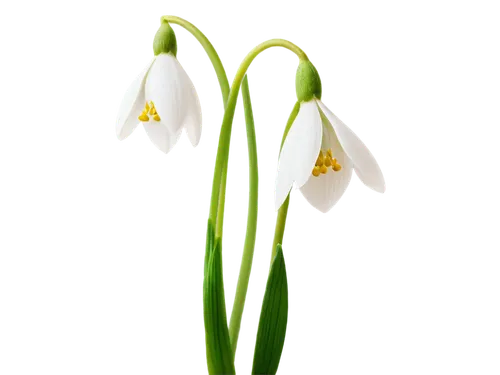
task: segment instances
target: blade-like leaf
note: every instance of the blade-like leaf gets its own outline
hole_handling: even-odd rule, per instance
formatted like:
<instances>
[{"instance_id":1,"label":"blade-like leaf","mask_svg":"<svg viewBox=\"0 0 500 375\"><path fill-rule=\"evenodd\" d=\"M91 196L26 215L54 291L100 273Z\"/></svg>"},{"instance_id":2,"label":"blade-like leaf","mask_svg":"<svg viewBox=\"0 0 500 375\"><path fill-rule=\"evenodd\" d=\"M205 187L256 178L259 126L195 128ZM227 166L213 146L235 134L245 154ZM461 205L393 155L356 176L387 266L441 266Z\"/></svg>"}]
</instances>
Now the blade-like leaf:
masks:
<instances>
[{"instance_id":1,"label":"blade-like leaf","mask_svg":"<svg viewBox=\"0 0 500 375\"><path fill-rule=\"evenodd\" d=\"M206 346L207 364L210 375L228 375L235 374L234 361L234 357L231 349L227 322L223 284L221 246L220 239L216 239L213 249L210 254L204 281L204 315Z\"/></svg>"},{"instance_id":2,"label":"blade-like leaf","mask_svg":"<svg viewBox=\"0 0 500 375\"><path fill-rule=\"evenodd\" d=\"M280 243L277 246L277 253L273 261L266 288L260 319L256 343L252 373L254 375L274 375L277 371L284 343L286 331L288 310L288 290L285 263L282 249Z\"/></svg>"}]
</instances>

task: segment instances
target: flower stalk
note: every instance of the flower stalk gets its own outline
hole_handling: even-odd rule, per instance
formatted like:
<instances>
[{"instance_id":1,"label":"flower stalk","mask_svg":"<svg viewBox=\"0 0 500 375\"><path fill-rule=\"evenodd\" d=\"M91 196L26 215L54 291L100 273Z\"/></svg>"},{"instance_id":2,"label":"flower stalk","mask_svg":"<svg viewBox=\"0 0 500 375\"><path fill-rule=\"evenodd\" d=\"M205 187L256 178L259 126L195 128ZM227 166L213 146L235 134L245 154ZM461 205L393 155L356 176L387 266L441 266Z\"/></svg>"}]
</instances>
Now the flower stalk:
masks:
<instances>
[{"instance_id":1,"label":"flower stalk","mask_svg":"<svg viewBox=\"0 0 500 375\"><path fill-rule=\"evenodd\" d=\"M297 55L301 61L308 61L307 55L296 45L288 41L280 39L273 39L260 44L248 54L240 65L232 84L222 123L214 175L209 221L216 223L215 230L215 238L222 238L225 196L227 176L227 166L233 119L239 91L247 71L253 60L262 52L272 47L281 47L289 49ZM253 256L256 228L257 204L249 207L249 217L255 218L255 221L248 221L245 247L243 253L239 279L232 311L229 329L233 353L236 349L245 302ZM277 239L282 239L286 214L281 216L281 223L278 228L281 232ZM257 190L257 182L250 181L250 198ZM251 174L254 167L256 173L256 166L250 164Z\"/></svg>"},{"instance_id":2,"label":"flower stalk","mask_svg":"<svg viewBox=\"0 0 500 375\"><path fill-rule=\"evenodd\" d=\"M221 237L224 213L224 205L219 205L219 200L225 201L225 189L227 174L227 164L232 126L238 94L244 77L251 63L260 53L269 48L274 47L281 47L286 48L295 53L301 61L308 59L306 54L296 45L288 41L281 39L272 39L260 44L256 47L248 54L240 65L232 84L221 128L221 135L219 139L218 149L213 181L212 195L209 219L216 223L215 233L217 237Z\"/></svg>"},{"instance_id":3,"label":"flower stalk","mask_svg":"<svg viewBox=\"0 0 500 375\"><path fill-rule=\"evenodd\" d=\"M231 345L234 354L236 348L251 270L256 233L258 198L258 174L257 155L255 133L248 86L248 81L245 76L243 84L243 94L247 132L247 137L249 157L249 195L247 228L242 259L231 319L230 328ZM226 108L230 92L228 79L221 61L214 47L204 34L192 24L181 18L173 16L164 16L160 20L181 26L191 33L200 43L206 52L216 72L218 79L223 99L224 108ZM220 171L218 180L214 177L209 222L216 225L216 237L221 239L227 175L228 156L222 158L219 154L221 147L219 147L216 165L216 170ZM224 135L225 128L221 127L221 139ZM230 135L225 140L230 143ZM207 264L208 258L206 253L205 265ZM223 214L218 216L218 212Z\"/></svg>"},{"instance_id":4,"label":"flower stalk","mask_svg":"<svg viewBox=\"0 0 500 375\"><path fill-rule=\"evenodd\" d=\"M255 245L258 205L258 167L255 130L247 76L245 75L242 85L242 95L244 107L248 147L249 167L249 183L250 187L249 192L247 226L247 234L245 240L243 253L238 280L229 327L229 332L232 351L236 352L238 338L241 324L241 320L246 297L253 259Z\"/></svg>"},{"instance_id":5,"label":"flower stalk","mask_svg":"<svg viewBox=\"0 0 500 375\"><path fill-rule=\"evenodd\" d=\"M191 35L202 48L212 68L219 90L219 94L222 105L222 110L224 114L229 96L230 81L227 69L217 49L206 33L197 25L189 19L179 15L171 13L164 13L161 18L180 27ZM224 216L227 209L227 203L226 196L228 179L229 165L221 167L220 173L214 177L214 172L215 168L212 168L212 177L210 180L209 193L210 191L209 208L212 207L212 215L207 216L215 225L215 233L216 237L223 237L224 223ZM214 163L217 158L217 153L221 150L219 132L214 151ZM230 144L231 140L223 139L230 143L222 150L228 154L224 159L229 161ZM226 179L221 177L226 175Z\"/></svg>"}]
</instances>

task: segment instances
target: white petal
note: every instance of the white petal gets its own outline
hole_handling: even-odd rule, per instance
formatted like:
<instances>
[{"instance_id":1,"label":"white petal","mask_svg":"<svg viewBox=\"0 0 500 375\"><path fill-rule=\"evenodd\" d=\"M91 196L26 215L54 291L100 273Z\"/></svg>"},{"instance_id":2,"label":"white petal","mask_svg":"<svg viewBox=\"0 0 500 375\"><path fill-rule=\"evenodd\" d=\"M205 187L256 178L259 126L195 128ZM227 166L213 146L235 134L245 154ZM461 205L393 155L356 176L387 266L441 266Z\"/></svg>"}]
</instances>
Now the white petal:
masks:
<instances>
[{"instance_id":1,"label":"white petal","mask_svg":"<svg viewBox=\"0 0 500 375\"><path fill-rule=\"evenodd\" d=\"M320 101L318 100L318 104L322 111L330 122L331 123L341 145L345 152L352 161L355 171L364 184L376 191L383 193L385 190L385 182L381 170L372 154L359 138L336 116Z\"/></svg>"},{"instance_id":2,"label":"white petal","mask_svg":"<svg viewBox=\"0 0 500 375\"><path fill-rule=\"evenodd\" d=\"M193 146L197 146L201 137L202 125L202 117L201 108L198 96L194 86L191 80L181 65L177 61L179 72L181 73L183 82L184 99L186 111L184 121L184 129L185 127L189 139Z\"/></svg>"},{"instance_id":3,"label":"white petal","mask_svg":"<svg viewBox=\"0 0 500 375\"><path fill-rule=\"evenodd\" d=\"M283 145L280 155L276 180L275 203L276 210L280 207L286 198L294 182L298 188L303 186L308 180L314 166L320 150L322 135L322 126L319 111L315 102L311 101L302 103L297 116L291 127Z\"/></svg>"},{"instance_id":4,"label":"white petal","mask_svg":"<svg viewBox=\"0 0 500 375\"><path fill-rule=\"evenodd\" d=\"M281 206L290 192L293 184L293 177L292 172L293 164L293 160L282 159L280 157L273 176L273 194L272 199L273 211L277 211Z\"/></svg>"},{"instance_id":5,"label":"white petal","mask_svg":"<svg viewBox=\"0 0 500 375\"><path fill-rule=\"evenodd\" d=\"M323 125L323 131L322 150L332 149L333 156L342 167L340 171L335 172L329 169L328 172L317 177L311 176L305 185L301 187L301 192L310 204L322 212L328 212L336 203L341 197L349 184L352 173L352 163L343 150L334 132L332 126L324 120Z\"/></svg>"},{"instance_id":6,"label":"white petal","mask_svg":"<svg viewBox=\"0 0 500 375\"><path fill-rule=\"evenodd\" d=\"M146 101L153 101L154 104L162 123L167 127L171 133L177 133L182 127L186 111L185 102L183 95L183 79L182 74L179 70L179 65L175 57L170 54L159 54L156 58L146 79L145 92Z\"/></svg>"},{"instance_id":7,"label":"white petal","mask_svg":"<svg viewBox=\"0 0 500 375\"><path fill-rule=\"evenodd\" d=\"M139 123L138 117L142 111L145 104L145 88L144 90L146 76L154 60L152 60L140 74L136 78L129 87L121 103L116 124L116 133L118 138L122 140L128 137L135 129Z\"/></svg>"},{"instance_id":8,"label":"white petal","mask_svg":"<svg viewBox=\"0 0 500 375\"><path fill-rule=\"evenodd\" d=\"M300 111L289 132L286 139L279 159L283 158L283 164L288 164L287 160L291 160L295 162L294 169L294 180L296 187L300 187L307 182L314 166L321 146L322 136L322 124L320 114L316 106L313 102L301 103Z\"/></svg>"},{"instance_id":9,"label":"white petal","mask_svg":"<svg viewBox=\"0 0 500 375\"><path fill-rule=\"evenodd\" d=\"M179 137L180 131L176 133L171 132L170 129L160 122L152 121L144 122L143 121L143 125L146 132L153 144L164 153L168 153L173 147L176 143Z\"/></svg>"}]
</instances>

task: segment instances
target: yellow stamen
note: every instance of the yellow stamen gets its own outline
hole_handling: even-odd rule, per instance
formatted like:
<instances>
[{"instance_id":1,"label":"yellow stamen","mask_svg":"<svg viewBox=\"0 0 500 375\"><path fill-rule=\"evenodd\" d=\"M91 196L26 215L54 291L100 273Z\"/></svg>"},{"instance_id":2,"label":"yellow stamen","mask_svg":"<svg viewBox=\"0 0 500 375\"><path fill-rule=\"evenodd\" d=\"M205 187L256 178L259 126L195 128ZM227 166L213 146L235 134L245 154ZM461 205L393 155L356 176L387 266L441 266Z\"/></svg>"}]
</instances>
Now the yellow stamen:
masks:
<instances>
[{"instance_id":1,"label":"yellow stamen","mask_svg":"<svg viewBox=\"0 0 500 375\"><path fill-rule=\"evenodd\" d=\"M324 157L322 152L320 151L315 165L321 167L324 163Z\"/></svg>"},{"instance_id":2,"label":"yellow stamen","mask_svg":"<svg viewBox=\"0 0 500 375\"><path fill-rule=\"evenodd\" d=\"M146 112L142 112L140 116L137 118L142 122L147 122L149 121L149 117L147 116Z\"/></svg>"},{"instance_id":3,"label":"yellow stamen","mask_svg":"<svg viewBox=\"0 0 500 375\"><path fill-rule=\"evenodd\" d=\"M150 116L151 115L153 115L157 114L157 112L153 102L151 100L150 104L150 108L151 107L149 111Z\"/></svg>"},{"instance_id":4,"label":"yellow stamen","mask_svg":"<svg viewBox=\"0 0 500 375\"><path fill-rule=\"evenodd\" d=\"M314 167L312 171L313 176L317 177L321 174L327 174L330 167L331 167L332 171L337 172L342 169L341 165L338 163L336 158L333 158L333 154L331 149L324 151L320 151Z\"/></svg>"},{"instance_id":5,"label":"yellow stamen","mask_svg":"<svg viewBox=\"0 0 500 375\"><path fill-rule=\"evenodd\" d=\"M149 112L150 108L149 104L147 102L145 106L145 111L148 112Z\"/></svg>"},{"instance_id":6,"label":"yellow stamen","mask_svg":"<svg viewBox=\"0 0 500 375\"><path fill-rule=\"evenodd\" d=\"M158 114L155 114L153 118L155 121L160 121L161 120Z\"/></svg>"}]
</instances>

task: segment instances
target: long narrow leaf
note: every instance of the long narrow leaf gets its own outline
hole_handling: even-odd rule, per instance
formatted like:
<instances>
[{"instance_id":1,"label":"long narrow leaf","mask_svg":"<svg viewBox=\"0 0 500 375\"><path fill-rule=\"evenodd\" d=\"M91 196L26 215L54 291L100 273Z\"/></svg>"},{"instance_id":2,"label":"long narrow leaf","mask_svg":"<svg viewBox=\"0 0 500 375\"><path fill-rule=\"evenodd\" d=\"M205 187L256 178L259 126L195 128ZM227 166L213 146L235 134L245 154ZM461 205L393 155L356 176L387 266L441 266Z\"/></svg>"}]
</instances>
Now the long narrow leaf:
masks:
<instances>
[{"instance_id":1,"label":"long narrow leaf","mask_svg":"<svg viewBox=\"0 0 500 375\"><path fill-rule=\"evenodd\" d=\"M235 374L234 361L234 357L231 349L227 322L223 284L221 248L220 240L216 239L214 247L210 254L204 281L204 315L205 327L206 349L208 370L210 375L228 375Z\"/></svg>"},{"instance_id":2,"label":"long narrow leaf","mask_svg":"<svg viewBox=\"0 0 500 375\"><path fill-rule=\"evenodd\" d=\"M260 319L256 343L252 373L254 375L272 375L276 374L279 364L284 343L286 332L288 309L288 289L285 263L282 249L280 243L277 246L277 253L273 261L266 288Z\"/></svg>"}]
</instances>

